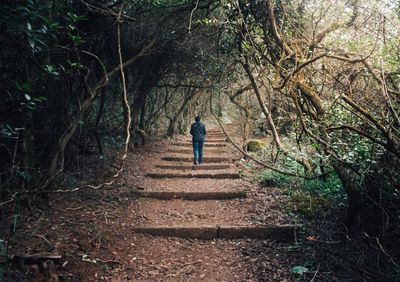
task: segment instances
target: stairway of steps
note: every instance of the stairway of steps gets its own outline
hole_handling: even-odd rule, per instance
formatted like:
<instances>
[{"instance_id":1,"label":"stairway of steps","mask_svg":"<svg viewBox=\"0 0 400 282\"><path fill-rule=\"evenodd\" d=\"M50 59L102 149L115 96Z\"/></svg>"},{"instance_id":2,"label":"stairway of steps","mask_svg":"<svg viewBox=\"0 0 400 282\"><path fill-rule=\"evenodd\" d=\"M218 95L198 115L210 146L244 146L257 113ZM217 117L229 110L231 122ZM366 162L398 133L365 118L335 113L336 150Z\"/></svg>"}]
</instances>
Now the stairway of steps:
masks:
<instances>
[{"instance_id":1,"label":"stairway of steps","mask_svg":"<svg viewBox=\"0 0 400 282\"><path fill-rule=\"evenodd\" d=\"M167 153L162 156L159 163L155 165L154 169L146 175L155 178L188 178L233 179L239 179L239 174L236 168L232 165L233 156L228 152L226 140L223 136L223 132L212 131L207 133L207 138L204 144L203 155L204 164L200 165L194 165L192 142L190 136L179 142L174 142L173 145Z\"/></svg>"},{"instance_id":2,"label":"stairway of steps","mask_svg":"<svg viewBox=\"0 0 400 282\"><path fill-rule=\"evenodd\" d=\"M150 181L149 186L137 191L138 195L143 198L139 211L146 219L145 223L134 228L137 233L154 236L190 238L207 240L220 238L225 239L237 239L241 238L260 239L271 239L283 242L290 242L294 240L294 227L290 225L272 225L268 226L255 224L247 216L252 207L246 200L247 195L246 190L240 188L241 181L238 169L233 164L234 158L229 148L223 133L217 129L212 129L208 131L203 151L204 165L193 165L193 155L191 139L188 137L179 142L173 142L167 153L160 156L159 161L147 175ZM155 189L151 187L151 181L158 181L163 186ZM234 188L227 186L230 182Z\"/></svg>"}]
</instances>

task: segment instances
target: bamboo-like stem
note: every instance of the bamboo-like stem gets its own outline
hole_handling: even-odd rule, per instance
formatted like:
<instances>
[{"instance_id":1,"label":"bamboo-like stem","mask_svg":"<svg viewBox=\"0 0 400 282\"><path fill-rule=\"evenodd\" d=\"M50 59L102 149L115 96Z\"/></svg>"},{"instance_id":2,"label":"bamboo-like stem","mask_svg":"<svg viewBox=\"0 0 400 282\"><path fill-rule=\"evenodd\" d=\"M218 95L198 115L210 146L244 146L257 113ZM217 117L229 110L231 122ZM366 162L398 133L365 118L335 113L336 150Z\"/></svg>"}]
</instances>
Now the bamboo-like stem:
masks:
<instances>
[{"instance_id":1,"label":"bamboo-like stem","mask_svg":"<svg viewBox=\"0 0 400 282\"><path fill-rule=\"evenodd\" d=\"M123 5L121 5L121 8L118 15L118 24L117 28L118 44L119 64L122 82L123 90L123 104L125 116L125 139L122 160L126 159L128 153L130 137L131 137L130 133L131 121L132 123L131 115L131 111L127 96L127 90L125 77L124 66L122 57L121 42L121 25L120 16L122 12Z\"/></svg>"}]
</instances>

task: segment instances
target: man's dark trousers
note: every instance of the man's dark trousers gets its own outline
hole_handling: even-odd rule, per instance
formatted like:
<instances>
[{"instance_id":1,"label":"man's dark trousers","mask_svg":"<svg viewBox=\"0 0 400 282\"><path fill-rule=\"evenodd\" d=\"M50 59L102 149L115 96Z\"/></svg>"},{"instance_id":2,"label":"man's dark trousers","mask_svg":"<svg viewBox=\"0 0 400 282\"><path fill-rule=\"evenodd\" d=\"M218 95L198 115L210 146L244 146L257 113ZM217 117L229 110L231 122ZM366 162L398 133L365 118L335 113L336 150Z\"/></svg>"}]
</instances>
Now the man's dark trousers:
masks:
<instances>
[{"instance_id":1,"label":"man's dark trousers","mask_svg":"<svg viewBox=\"0 0 400 282\"><path fill-rule=\"evenodd\" d=\"M204 141L193 141L192 144L193 142L194 159L194 163L202 164L203 162L203 147Z\"/></svg>"}]
</instances>

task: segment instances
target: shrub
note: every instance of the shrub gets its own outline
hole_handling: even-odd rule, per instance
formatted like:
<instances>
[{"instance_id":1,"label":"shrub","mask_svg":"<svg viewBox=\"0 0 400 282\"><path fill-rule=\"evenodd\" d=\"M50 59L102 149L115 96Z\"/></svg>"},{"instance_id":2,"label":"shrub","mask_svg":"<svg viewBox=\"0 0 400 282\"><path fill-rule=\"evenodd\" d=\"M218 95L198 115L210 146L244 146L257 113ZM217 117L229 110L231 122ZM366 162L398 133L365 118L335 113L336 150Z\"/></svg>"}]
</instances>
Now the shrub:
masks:
<instances>
[{"instance_id":1,"label":"shrub","mask_svg":"<svg viewBox=\"0 0 400 282\"><path fill-rule=\"evenodd\" d=\"M265 148L266 148L266 143L260 140L251 140L249 141L248 141L246 146L248 151L252 152L256 152L261 150Z\"/></svg>"}]
</instances>

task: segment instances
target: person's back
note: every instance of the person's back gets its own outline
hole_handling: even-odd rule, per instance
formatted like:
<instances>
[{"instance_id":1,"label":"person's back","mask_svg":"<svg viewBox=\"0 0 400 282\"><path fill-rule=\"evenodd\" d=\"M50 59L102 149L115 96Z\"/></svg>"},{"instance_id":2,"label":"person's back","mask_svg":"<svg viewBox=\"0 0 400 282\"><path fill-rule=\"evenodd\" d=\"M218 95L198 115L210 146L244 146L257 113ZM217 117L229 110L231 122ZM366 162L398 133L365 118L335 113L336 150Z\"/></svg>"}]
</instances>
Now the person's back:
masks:
<instances>
[{"instance_id":1,"label":"person's back","mask_svg":"<svg viewBox=\"0 0 400 282\"><path fill-rule=\"evenodd\" d=\"M206 129L204 124L200 122L200 120L192 124L191 127L190 133L192 136L192 141L200 141L204 142L205 141Z\"/></svg>"},{"instance_id":2,"label":"person's back","mask_svg":"<svg viewBox=\"0 0 400 282\"><path fill-rule=\"evenodd\" d=\"M192 140L194 155L194 164L202 164L203 162L203 144L205 140L206 132L206 130L205 125L200 122L200 117L196 115L195 122L191 126L190 134L192 135Z\"/></svg>"}]
</instances>

